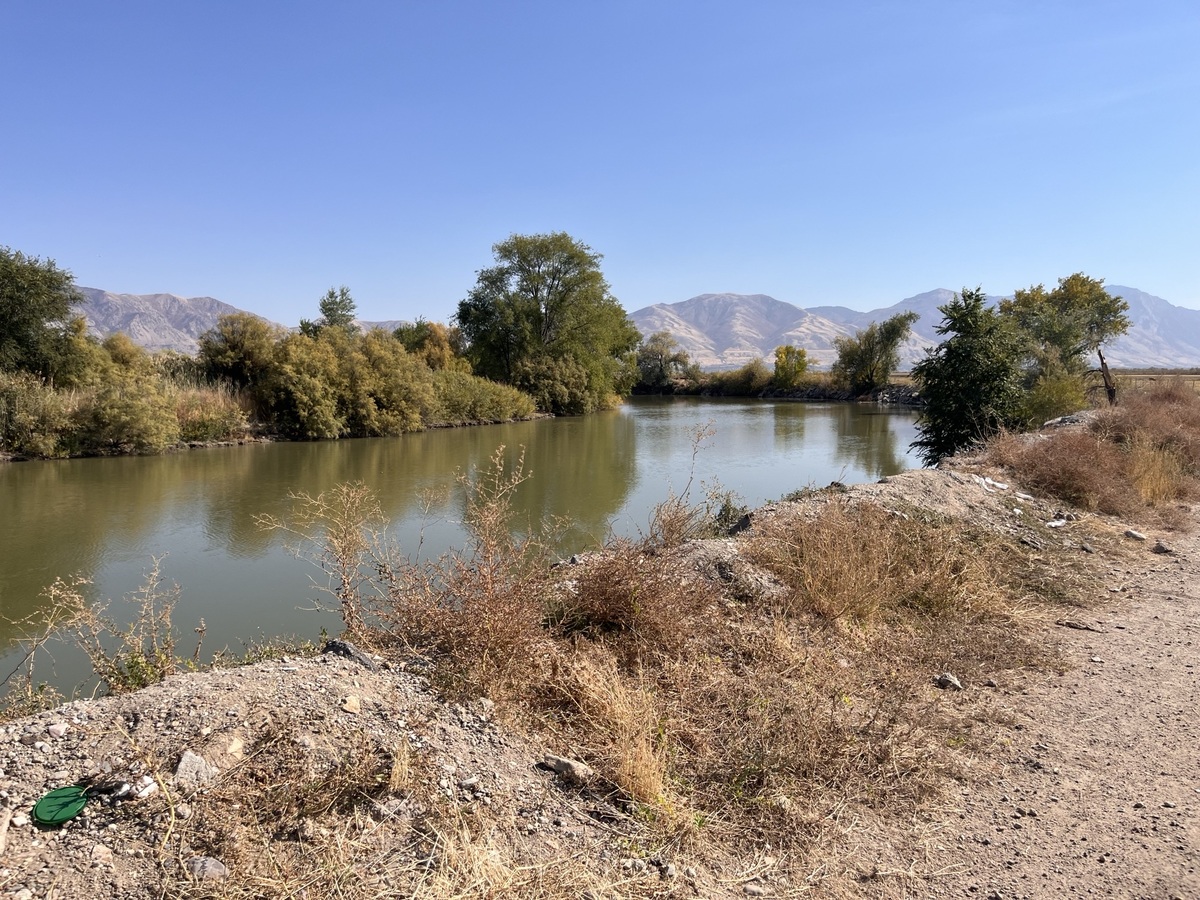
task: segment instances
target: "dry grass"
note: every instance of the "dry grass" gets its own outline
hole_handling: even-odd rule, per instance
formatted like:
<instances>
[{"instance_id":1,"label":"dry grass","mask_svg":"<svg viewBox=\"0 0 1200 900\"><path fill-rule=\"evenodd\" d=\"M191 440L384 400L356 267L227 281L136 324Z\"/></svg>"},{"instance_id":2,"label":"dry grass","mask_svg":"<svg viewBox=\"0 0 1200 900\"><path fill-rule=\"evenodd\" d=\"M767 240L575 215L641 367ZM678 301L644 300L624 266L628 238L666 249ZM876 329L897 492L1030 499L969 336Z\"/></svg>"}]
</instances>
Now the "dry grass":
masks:
<instances>
[{"instance_id":1,"label":"dry grass","mask_svg":"<svg viewBox=\"0 0 1200 900\"><path fill-rule=\"evenodd\" d=\"M648 549L644 543L619 539L612 542L601 555L578 566L561 567L562 577L548 608L546 622L554 632L566 637L577 635L604 641L625 660L644 649L677 652L687 640L690 630L685 624L701 616L704 608L715 600L712 591L692 577L679 561Z\"/></svg>"},{"instance_id":2,"label":"dry grass","mask_svg":"<svg viewBox=\"0 0 1200 900\"><path fill-rule=\"evenodd\" d=\"M988 461L1007 468L1025 487L1060 499L1082 509L1173 526L1183 524L1176 504L1200 496L1200 396L1186 383L1174 379L1155 382L1143 389L1124 393L1118 406L1100 411L1088 430L1062 430L1033 437L1008 435L993 442L987 450Z\"/></svg>"},{"instance_id":3,"label":"dry grass","mask_svg":"<svg viewBox=\"0 0 1200 900\"><path fill-rule=\"evenodd\" d=\"M829 620L848 618L863 620L903 607L913 611L934 614L994 608L1001 602L998 587L986 574L987 561L962 529L936 527L902 512L891 512L873 504L853 504L831 496L814 522L776 517L758 528L746 548L746 556L776 574L790 590L779 604L781 614L794 614L811 611Z\"/></svg>"}]
</instances>

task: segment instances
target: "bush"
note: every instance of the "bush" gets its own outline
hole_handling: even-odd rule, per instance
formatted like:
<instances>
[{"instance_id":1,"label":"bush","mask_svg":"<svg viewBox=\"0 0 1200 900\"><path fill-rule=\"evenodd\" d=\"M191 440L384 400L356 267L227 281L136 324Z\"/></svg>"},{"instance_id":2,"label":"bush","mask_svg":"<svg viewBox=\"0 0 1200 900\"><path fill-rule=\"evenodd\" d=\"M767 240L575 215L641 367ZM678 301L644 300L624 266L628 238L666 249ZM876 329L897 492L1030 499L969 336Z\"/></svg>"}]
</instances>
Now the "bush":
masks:
<instances>
[{"instance_id":1,"label":"bush","mask_svg":"<svg viewBox=\"0 0 1200 900\"><path fill-rule=\"evenodd\" d=\"M233 389L227 386L204 388L199 387L179 389L175 397L175 411L179 426L181 440L187 442L205 442L231 440L245 433L247 426L247 415Z\"/></svg>"},{"instance_id":2,"label":"bush","mask_svg":"<svg viewBox=\"0 0 1200 900\"><path fill-rule=\"evenodd\" d=\"M71 405L67 395L56 391L38 376L22 372L8 373L0 372L0 449L18 456L48 458L67 455L72 424Z\"/></svg>"},{"instance_id":3,"label":"bush","mask_svg":"<svg viewBox=\"0 0 1200 900\"><path fill-rule=\"evenodd\" d=\"M159 380L149 377L114 374L76 412L81 446L85 452L105 453L116 452L159 453L180 440L180 427L172 400L163 390Z\"/></svg>"},{"instance_id":4,"label":"bush","mask_svg":"<svg viewBox=\"0 0 1200 900\"><path fill-rule=\"evenodd\" d=\"M1138 392L1126 392L1120 405L1100 411L1088 430L1066 429L1028 438L1009 436L992 442L988 449L989 460L1008 469L1028 489L1039 491L1086 510L1133 518L1154 511L1170 525L1175 519L1169 505L1196 495L1200 473L1200 396L1180 382L1166 382Z\"/></svg>"},{"instance_id":5,"label":"bush","mask_svg":"<svg viewBox=\"0 0 1200 900\"><path fill-rule=\"evenodd\" d=\"M773 376L763 359L757 357L741 367L731 371L710 373L705 388L707 393L719 396L759 396L770 385Z\"/></svg>"},{"instance_id":6,"label":"bush","mask_svg":"<svg viewBox=\"0 0 1200 900\"><path fill-rule=\"evenodd\" d=\"M995 311L988 307L986 295L978 288L972 291L965 289L948 304L942 306L943 320L936 330L939 335L950 335L913 369L912 376L925 402L919 421L919 438L914 444L927 466L982 442L1004 429L1016 426L1020 421L1021 388L1020 349L1014 336Z\"/></svg>"},{"instance_id":7,"label":"bush","mask_svg":"<svg viewBox=\"0 0 1200 900\"><path fill-rule=\"evenodd\" d=\"M433 385L436 402L431 417L431 424L459 424L506 421L531 417L536 411L536 405L531 397L515 388L452 369L443 368L434 371Z\"/></svg>"}]
</instances>

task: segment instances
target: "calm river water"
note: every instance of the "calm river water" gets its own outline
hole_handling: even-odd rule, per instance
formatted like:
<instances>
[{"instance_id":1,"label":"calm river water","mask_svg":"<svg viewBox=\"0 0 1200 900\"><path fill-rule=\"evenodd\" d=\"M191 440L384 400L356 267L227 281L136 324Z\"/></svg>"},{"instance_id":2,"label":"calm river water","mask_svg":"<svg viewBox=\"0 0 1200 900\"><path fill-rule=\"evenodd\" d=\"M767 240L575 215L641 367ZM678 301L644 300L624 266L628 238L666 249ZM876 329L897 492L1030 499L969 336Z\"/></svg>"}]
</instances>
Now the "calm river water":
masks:
<instances>
[{"instance_id":1,"label":"calm river water","mask_svg":"<svg viewBox=\"0 0 1200 900\"><path fill-rule=\"evenodd\" d=\"M182 587L175 618L183 653L191 653L191 632L202 616L208 626L204 654L225 646L239 653L247 642L276 635L316 639L322 626L336 634L340 623L331 613L311 611L319 571L290 554L281 534L256 527L257 514L287 515L290 491L318 493L344 481L362 481L376 491L391 522L390 533L411 553L423 533L422 555L435 555L463 539L456 523L464 502L454 473L485 465L500 444L512 460L523 446L529 479L521 488L516 503L523 520L564 515L576 523L563 552L594 546L611 533L632 534L645 529L651 508L690 480L694 432L707 425L713 433L696 455L692 497L703 498L702 483L732 490L753 506L808 485L871 480L919 465L907 447L916 436L914 414L867 405L636 398L617 411L584 417L425 432L395 438L217 448L160 456L33 462L0 466L0 617L12 621L38 612L41 592L58 576L81 574L91 579L92 599L115 598L111 609L120 615L123 596L138 586L153 557L161 557L165 579ZM17 663L16 629L0 620L0 679ZM63 652L51 680L67 686L82 676L81 664ZM431 519L422 515L421 495L436 498Z\"/></svg>"}]
</instances>

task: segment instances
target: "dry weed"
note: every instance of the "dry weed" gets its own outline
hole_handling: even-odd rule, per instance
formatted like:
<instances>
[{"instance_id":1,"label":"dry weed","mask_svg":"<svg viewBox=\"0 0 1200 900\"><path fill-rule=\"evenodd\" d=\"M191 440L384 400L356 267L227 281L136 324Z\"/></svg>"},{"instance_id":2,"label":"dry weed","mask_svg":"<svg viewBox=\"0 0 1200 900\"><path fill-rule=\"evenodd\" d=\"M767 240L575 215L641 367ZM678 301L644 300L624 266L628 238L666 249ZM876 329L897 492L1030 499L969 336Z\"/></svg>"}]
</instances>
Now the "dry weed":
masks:
<instances>
[{"instance_id":1,"label":"dry weed","mask_svg":"<svg viewBox=\"0 0 1200 900\"><path fill-rule=\"evenodd\" d=\"M771 571L791 590L778 603L785 614L814 612L828 620L850 619L865 620L898 608L933 614L993 608L998 602L998 590L970 536L961 529L928 524L908 514L865 503L852 503L830 496L812 521L780 516L759 525L744 547L746 557Z\"/></svg>"},{"instance_id":2,"label":"dry weed","mask_svg":"<svg viewBox=\"0 0 1200 900\"><path fill-rule=\"evenodd\" d=\"M714 598L710 589L689 574L678 560L664 555L649 556L643 544L619 539L610 543L603 552L577 566L561 567L563 578L547 613L547 624L565 637L578 634L597 639L610 638L614 652L639 656L650 651L678 652L689 636L688 622L697 617Z\"/></svg>"},{"instance_id":3,"label":"dry weed","mask_svg":"<svg viewBox=\"0 0 1200 900\"><path fill-rule=\"evenodd\" d=\"M468 534L466 547L431 561L414 561L393 556L378 559L376 567L386 600L377 611L383 630L375 639L400 644L418 652L436 655L440 660L436 674L441 688L455 694L521 690L523 682L537 677L545 634L542 623L552 583L549 544L536 534L514 532L512 495L529 476L524 470L522 454L510 470L499 447L486 470L460 476L468 500L464 521Z\"/></svg>"},{"instance_id":4,"label":"dry weed","mask_svg":"<svg viewBox=\"0 0 1200 900\"><path fill-rule=\"evenodd\" d=\"M1178 526L1177 502L1195 497L1200 489L1200 396L1176 378L1123 394L1119 405L1100 411L1089 430L1059 430L1029 438L1008 436L993 442L986 451L988 460L1009 470L1023 486L1059 499L1085 510Z\"/></svg>"}]
</instances>

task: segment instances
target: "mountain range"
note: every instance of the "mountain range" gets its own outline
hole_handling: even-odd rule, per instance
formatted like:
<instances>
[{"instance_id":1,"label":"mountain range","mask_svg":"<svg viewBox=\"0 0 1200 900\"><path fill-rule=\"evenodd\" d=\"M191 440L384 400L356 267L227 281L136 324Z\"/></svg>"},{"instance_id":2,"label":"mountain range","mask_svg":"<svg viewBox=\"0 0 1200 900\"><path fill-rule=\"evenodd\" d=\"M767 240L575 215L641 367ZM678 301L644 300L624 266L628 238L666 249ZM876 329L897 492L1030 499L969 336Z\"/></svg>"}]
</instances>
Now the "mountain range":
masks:
<instances>
[{"instance_id":1,"label":"mountain range","mask_svg":"<svg viewBox=\"0 0 1200 900\"><path fill-rule=\"evenodd\" d=\"M942 288L910 297L888 307L862 312L838 306L801 308L765 295L705 294L677 303L651 305L629 315L644 336L659 331L668 331L692 360L705 368L733 368L759 356L771 361L776 347L788 343L806 349L811 362L828 366L836 357L833 340L902 312L915 311L919 317L901 348L900 369L908 369L940 341L935 329L942 319L938 308L953 299L954 292ZM1200 366L1200 310L1177 307L1162 299L1131 287L1110 285L1108 291L1127 300L1131 325L1129 332L1105 348L1105 356L1113 367L1136 368L1154 367L1177 368ZM1001 298L988 296L993 303Z\"/></svg>"},{"instance_id":2,"label":"mountain range","mask_svg":"<svg viewBox=\"0 0 1200 900\"><path fill-rule=\"evenodd\" d=\"M939 341L934 329L941 319L938 309L953 297L953 291L941 289L912 296L888 307L864 312L838 306L818 306L805 309L763 294L704 294L681 302L650 305L629 314L643 335L665 330L671 334L693 361L706 368L732 368L759 356L771 361L776 347L787 343L805 348L816 365L829 365L836 356L833 340L901 312L914 311L920 316L901 349L901 369L907 369ZM195 353L198 337L223 315L243 311L210 297L186 298L167 293L146 295L116 294L93 288L79 288L84 299L79 309L93 334L104 337L121 330L146 349ZM1200 311L1181 307L1132 287L1109 285L1108 290L1129 303L1130 331L1105 349L1112 366L1131 368L1155 367L1176 368L1200 366ZM359 323L362 327L396 328L401 320Z\"/></svg>"}]
</instances>

